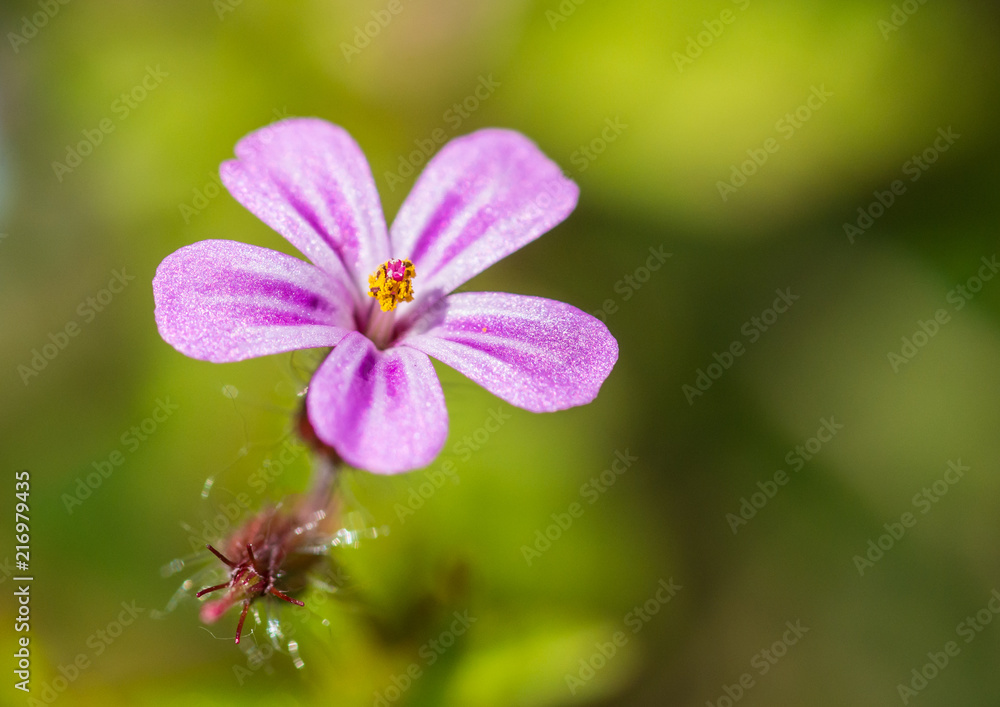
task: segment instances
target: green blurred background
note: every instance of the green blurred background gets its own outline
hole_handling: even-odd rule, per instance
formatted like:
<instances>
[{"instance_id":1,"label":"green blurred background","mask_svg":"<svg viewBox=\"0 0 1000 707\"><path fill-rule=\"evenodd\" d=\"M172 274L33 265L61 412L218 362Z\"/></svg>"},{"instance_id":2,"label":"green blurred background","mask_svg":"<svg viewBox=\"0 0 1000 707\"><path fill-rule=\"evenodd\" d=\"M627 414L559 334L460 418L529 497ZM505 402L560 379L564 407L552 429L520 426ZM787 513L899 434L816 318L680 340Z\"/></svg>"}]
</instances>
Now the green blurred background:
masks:
<instances>
[{"instance_id":1,"label":"green blurred background","mask_svg":"<svg viewBox=\"0 0 1000 707\"><path fill-rule=\"evenodd\" d=\"M349 3L217 0L5 2L0 13L0 243L1 463L12 510L15 470L31 471L32 698L66 705L465 705L999 705L1000 626L992 625L991 593L999 586L1000 281L969 282L998 251L998 14L973 2L664 2L399 0ZM389 221L414 181L398 167L422 141L500 125L525 132L581 186L580 204L566 223L478 277L465 288L544 295L603 314L622 351L595 404L540 417L516 410L439 364L452 424L446 449L432 469L389 478L353 473L345 481L358 517L390 534L336 553L354 587L345 598L308 595L309 612L279 611L307 663L300 671L282 654L258 664L232 644L236 613L205 631L193 599L154 621L188 571L163 579L160 566L191 553L192 534L242 492L261 503L304 488L310 471L302 454L260 495L249 482L280 449L311 363L300 354L219 366L183 357L156 334L150 281L160 260L177 248L207 238L227 238L294 252L213 182L240 136L285 116L318 116L346 127L370 159ZM4 654L14 652L13 510L2 519ZM19 369L72 321L81 329L36 376ZM85 499L77 484L117 449L125 461ZM112 129L69 171L53 166L103 123ZM151 415L161 400L178 406L145 440L122 436ZM121 271L135 278L98 313L85 303ZM441 654L427 647L451 628L455 611L476 621ZM787 313L768 313L778 289L798 297ZM0 703L25 704L8 669ZM575 502L584 510L565 531L549 528ZM511 418L485 440L483 426L498 407ZM672 254L657 271L643 271L652 247ZM618 453L638 458L621 475L605 474ZM825 421L843 427L821 447L812 439ZM127 626L117 625L124 601L140 615ZM434 485L449 460L457 477ZM207 500L201 486L218 476Z\"/></svg>"}]
</instances>

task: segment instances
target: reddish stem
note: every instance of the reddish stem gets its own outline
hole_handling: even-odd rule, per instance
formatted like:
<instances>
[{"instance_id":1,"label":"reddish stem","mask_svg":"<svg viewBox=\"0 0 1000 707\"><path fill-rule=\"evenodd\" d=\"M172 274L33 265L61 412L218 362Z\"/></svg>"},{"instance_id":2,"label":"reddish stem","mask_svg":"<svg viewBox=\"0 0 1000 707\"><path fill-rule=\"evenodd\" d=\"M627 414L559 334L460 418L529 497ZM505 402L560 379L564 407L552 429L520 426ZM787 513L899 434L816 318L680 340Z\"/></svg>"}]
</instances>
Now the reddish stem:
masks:
<instances>
[{"instance_id":1,"label":"reddish stem","mask_svg":"<svg viewBox=\"0 0 1000 707\"><path fill-rule=\"evenodd\" d=\"M244 623L248 610L250 603L249 599L243 602L243 608L240 617L238 625L235 639L235 643L239 644Z\"/></svg>"},{"instance_id":2,"label":"reddish stem","mask_svg":"<svg viewBox=\"0 0 1000 707\"><path fill-rule=\"evenodd\" d=\"M230 586L230 581L225 583L221 584L200 590L196 595L197 599L208 593L213 592L218 590Z\"/></svg>"},{"instance_id":3,"label":"reddish stem","mask_svg":"<svg viewBox=\"0 0 1000 707\"><path fill-rule=\"evenodd\" d=\"M235 569L238 565L227 558L214 548L212 545L209 544L205 546L224 563L228 566Z\"/></svg>"},{"instance_id":4,"label":"reddish stem","mask_svg":"<svg viewBox=\"0 0 1000 707\"><path fill-rule=\"evenodd\" d=\"M269 593L290 603L300 606L304 606L304 602L299 600L294 599L276 589L274 586L269 589Z\"/></svg>"}]
</instances>

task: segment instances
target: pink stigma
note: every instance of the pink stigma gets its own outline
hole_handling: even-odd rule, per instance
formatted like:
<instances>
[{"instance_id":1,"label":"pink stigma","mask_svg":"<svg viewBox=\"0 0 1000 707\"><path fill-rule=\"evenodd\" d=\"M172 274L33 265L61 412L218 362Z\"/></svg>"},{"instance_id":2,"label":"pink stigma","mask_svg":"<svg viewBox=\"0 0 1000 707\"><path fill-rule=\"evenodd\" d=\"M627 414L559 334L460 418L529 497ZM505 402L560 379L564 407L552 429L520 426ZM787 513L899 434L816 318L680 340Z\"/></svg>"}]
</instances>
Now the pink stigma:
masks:
<instances>
[{"instance_id":1,"label":"pink stigma","mask_svg":"<svg viewBox=\"0 0 1000 707\"><path fill-rule=\"evenodd\" d=\"M387 261L387 274L392 277L392 279L398 282L403 280L406 268L401 259L394 260Z\"/></svg>"}]
</instances>

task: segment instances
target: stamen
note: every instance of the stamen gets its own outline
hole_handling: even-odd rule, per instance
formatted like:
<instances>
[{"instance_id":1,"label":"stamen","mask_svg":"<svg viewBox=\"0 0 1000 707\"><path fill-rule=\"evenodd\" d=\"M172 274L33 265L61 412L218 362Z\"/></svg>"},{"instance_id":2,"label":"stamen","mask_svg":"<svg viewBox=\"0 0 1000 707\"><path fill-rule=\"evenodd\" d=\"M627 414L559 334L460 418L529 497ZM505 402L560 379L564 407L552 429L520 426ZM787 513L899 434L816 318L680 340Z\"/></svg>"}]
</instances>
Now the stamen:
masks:
<instances>
[{"instance_id":1,"label":"stamen","mask_svg":"<svg viewBox=\"0 0 1000 707\"><path fill-rule=\"evenodd\" d=\"M412 280L416 276L414 267L411 261L407 259L394 259L382 264L375 273L369 276L369 296L374 297L378 300L381 311L386 312L392 311L401 302L410 302L413 298Z\"/></svg>"}]
</instances>

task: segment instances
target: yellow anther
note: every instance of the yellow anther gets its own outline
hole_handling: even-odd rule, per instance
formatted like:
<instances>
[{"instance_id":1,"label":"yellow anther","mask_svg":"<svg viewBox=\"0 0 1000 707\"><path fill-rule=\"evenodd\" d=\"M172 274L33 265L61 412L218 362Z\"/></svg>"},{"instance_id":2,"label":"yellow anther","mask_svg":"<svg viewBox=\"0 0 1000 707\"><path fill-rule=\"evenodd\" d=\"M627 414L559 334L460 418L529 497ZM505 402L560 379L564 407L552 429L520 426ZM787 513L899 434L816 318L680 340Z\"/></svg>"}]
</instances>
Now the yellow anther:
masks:
<instances>
[{"instance_id":1,"label":"yellow anther","mask_svg":"<svg viewBox=\"0 0 1000 707\"><path fill-rule=\"evenodd\" d=\"M411 261L407 259L397 259L388 261L379 267L375 273L369 276L369 296L377 298L380 308L384 312L392 311L401 302L410 302L413 298L412 280L415 276L415 269Z\"/></svg>"}]
</instances>

